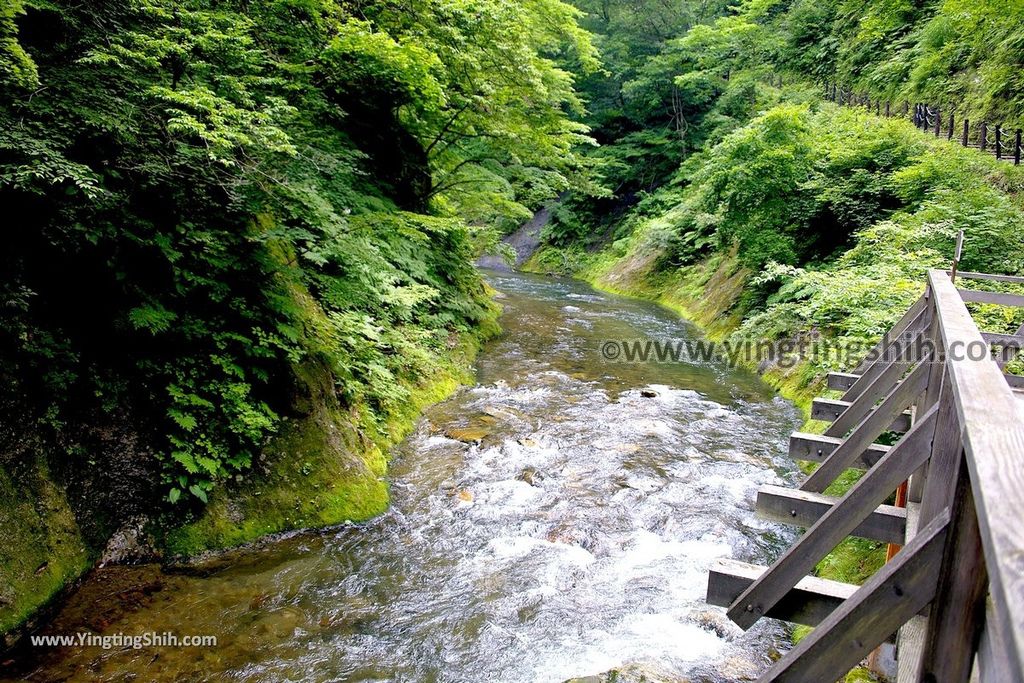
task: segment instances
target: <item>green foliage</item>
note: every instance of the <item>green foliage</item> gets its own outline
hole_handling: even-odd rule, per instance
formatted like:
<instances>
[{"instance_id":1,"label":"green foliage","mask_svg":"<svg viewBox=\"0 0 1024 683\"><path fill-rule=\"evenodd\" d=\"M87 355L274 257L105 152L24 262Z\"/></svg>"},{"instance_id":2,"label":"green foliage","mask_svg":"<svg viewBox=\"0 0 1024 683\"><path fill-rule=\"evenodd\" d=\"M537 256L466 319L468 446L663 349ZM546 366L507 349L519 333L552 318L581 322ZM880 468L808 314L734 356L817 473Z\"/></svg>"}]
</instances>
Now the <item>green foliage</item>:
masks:
<instances>
[{"instance_id":1,"label":"green foliage","mask_svg":"<svg viewBox=\"0 0 1024 683\"><path fill-rule=\"evenodd\" d=\"M25 51L18 41L18 30L16 22L17 17L24 14L23 2L19 0L8 0L0 10L0 86L14 88L27 89L38 85L38 75L36 65Z\"/></svg>"},{"instance_id":2,"label":"green foliage","mask_svg":"<svg viewBox=\"0 0 1024 683\"><path fill-rule=\"evenodd\" d=\"M797 0L786 13L771 23L784 41L776 58L788 68L820 78L832 79L892 100L929 101L973 118L1018 125L1024 116L1023 76L1019 67L1024 53L1024 6L1020 0L942 0L926 3L903 0Z\"/></svg>"},{"instance_id":3,"label":"green foliage","mask_svg":"<svg viewBox=\"0 0 1024 683\"><path fill-rule=\"evenodd\" d=\"M357 414L372 437L384 436L410 400L410 387L430 376L460 336L489 329L495 313L470 259L497 234L570 186L587 187L577 146L588 141L585 127L571 117L582 106L567 67L593 73L597 58L574 8L557 0L446 2L423 0L408 8L377 2L354 7L327 0L282 0L271 3L119 0L107 3L9 3L0 14L0 201L22 221L2 251L0 357L4 405L28 405L39 421L60 433L95 410L112 411L126 402L139 407L140 431L152 439L168 500L206 500L220 482L244 475L293 409L295 367L312 360L330 367L337 408Z\"/></svg>"}]
</instances>

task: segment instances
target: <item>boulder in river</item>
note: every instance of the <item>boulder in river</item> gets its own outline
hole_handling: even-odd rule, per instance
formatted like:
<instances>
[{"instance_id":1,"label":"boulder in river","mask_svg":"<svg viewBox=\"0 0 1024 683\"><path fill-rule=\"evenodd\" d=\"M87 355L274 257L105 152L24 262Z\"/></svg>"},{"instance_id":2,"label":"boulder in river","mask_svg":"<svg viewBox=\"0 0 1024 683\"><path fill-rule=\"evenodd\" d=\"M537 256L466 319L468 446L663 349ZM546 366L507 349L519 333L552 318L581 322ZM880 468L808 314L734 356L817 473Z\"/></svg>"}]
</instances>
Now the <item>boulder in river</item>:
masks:
<instances>
[{"instance_id":1,"label":"boulder in river","mask_svg":"<svg viewBox=\"0 0 1024 683\"><path fill-rule=\"evenodd\" d=\"M466 443L472 443L479 442L490 434L490 429L485 426L477 426L475 427L459 427L446 430L445 435L449 438Z\"/></svg>"},{"instance_id":2,"label":"boulder in river","mask_svg":"<svg viewBox=\"0 0 1024 683\"><path fill-rule=\"evenodd\" d=\"M540 486L540 483L546 478L545 475L534 467L525 467L518 477L519 481L523 481L533 486Z\"/></svg>"},{"instance_id":3,"label":"boulder in river","mask_svg":"<svg viewBox=\"0 0 1024 683\"><path fill-rule=\"evenodd\" d=\"M155 541L147 531L148 519L143 516L135 516L126 521L109 539L99 561L99 566L114 564L139 564L156 561L161 556L155 548Z\"/></svg>"},{"instance_id":4,"label":"boulder in river","mask_svg":"<svg viewBox=\"0 0 1024 683\"><path fill-rule=\"evenodd\" d=\"M641 389L640 394L642 397L649 398L653 398L658 396L658 394L655 390L651 389Z\"/></svg>"}]
</instances>

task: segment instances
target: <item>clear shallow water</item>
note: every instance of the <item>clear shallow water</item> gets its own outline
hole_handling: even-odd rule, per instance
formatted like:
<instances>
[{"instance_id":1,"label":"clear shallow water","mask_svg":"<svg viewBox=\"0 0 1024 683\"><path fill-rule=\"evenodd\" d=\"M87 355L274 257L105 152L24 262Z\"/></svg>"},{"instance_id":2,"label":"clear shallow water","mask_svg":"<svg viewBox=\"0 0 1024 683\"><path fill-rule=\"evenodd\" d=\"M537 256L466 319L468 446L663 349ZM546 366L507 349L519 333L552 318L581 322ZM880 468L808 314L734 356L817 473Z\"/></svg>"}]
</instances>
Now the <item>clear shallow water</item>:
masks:
<instances>
[{"instance_id":1,"label":"clear shallow water","mask_svg":"<svg viewBox=\"0 0 1024 683\"><path fill-rule=\"evenodd\" d=\"M744 634L703 601L708 564L723 555L763 563L786 545L786 530L755 518L752 507L758 485L784 482L791 472L785 445L799 415L753 375L715 362L628 364L603 361L599 348L605 340L696 337L694 328L654 305L597 293L581 283L494 272L489 279L502 294L504 334L480 356L477 385L428 410L417 431L397 449L391 471L393 509L369 524L294 535L235 552L184 572L164 573L152 567L97 572L50 627L51 632L143 633L149 631L218 635L218 648L56 650L27 665L28 680L123 681L345 681L558 682L640 661L677 675L725 681L756 674L785 634L767 622Z\"/></svg>"}]
</instances>

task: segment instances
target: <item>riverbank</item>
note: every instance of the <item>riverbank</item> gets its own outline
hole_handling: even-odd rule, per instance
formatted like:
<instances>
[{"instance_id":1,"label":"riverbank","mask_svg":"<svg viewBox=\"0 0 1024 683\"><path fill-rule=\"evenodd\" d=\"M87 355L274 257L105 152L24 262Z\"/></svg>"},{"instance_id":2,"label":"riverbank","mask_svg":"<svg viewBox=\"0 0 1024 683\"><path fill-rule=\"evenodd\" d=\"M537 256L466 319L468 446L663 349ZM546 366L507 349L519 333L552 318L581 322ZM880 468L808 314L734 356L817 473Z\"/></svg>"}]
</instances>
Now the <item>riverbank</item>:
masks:
<instances>
[{"instance_id":1,"label":"riverbank","mask_svg":"<svg viewBox=\"0 0 1024 683\"><path fill-rule=\"evenodd\" d=\"M0 562L0 633L7 648L47 619L77 582L97 564L173 561L178 564L286 531L365 521L387 511L390 497L386 478L390 450L410 433L423 410L473 381L473 363L483 342L498 333L493 319L475 332L452 336L447 355L436 363L432 374L404 386L409 396L400 409L390 411L386 425L376 424L367 408L343 410L337 406L331 373L311 362L297 368L292 400L294 413L260 454L249 477L228 482L210 495L208 503L182 516L152 501L124 525L113 529L96 523L102 513L88 497L96 482L80 491L67 471L53 468L45 451L31 463L8 467L0 463L0 523L6 531Z\"/></svg>"}]
</instances>

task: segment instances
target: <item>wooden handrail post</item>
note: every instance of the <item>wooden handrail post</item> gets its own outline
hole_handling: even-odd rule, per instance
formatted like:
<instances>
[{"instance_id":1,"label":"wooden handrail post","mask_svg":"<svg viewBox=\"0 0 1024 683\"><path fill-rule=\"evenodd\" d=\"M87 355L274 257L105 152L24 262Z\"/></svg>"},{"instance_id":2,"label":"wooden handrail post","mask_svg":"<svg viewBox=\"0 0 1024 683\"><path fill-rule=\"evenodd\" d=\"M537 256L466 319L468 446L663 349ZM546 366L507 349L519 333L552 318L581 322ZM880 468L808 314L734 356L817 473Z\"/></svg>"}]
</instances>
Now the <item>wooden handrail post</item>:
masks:
<instances>
[{"instance_id":1,"label":"wooden handrail post","mask_svg":"<svg viewBox=\"0 0 1024 683\"><path fill-rule=\"evenodd\" d=\"M954 131L955 115L952 110L950 113L948 129L947 136L947 140L951 141L953 137Z\"/></svg>"},{"instance_id":2,"label":"wooden handrail post","mask_svg":"<svg viewBox=\"0 0 1024 683\"><path fill-rule=\"evenodd\" d=\"M939 108L936 108L935 111L934 134L935 137L939 137L940 133L941 123L941 112Z\"/></svg>"},{"instance_id":3,"label":"wooden handrail post","mask_svg":"<svg viewBox=\"0 0 1024 683\"><path fill-rule=\"evenodd\" d=\"M1021 158L1021 139L1022 133L1021 129L1017 129L1015 134L1014 151L1014 165L1019 165Z\"/></svg>"},{"instance_id":4,"label":"wooden handrail post","mask_svg":"<svg viewBox=\"0 0 1024 683\"><path fill-rule=\"evenodd\" d=\"M987 123L983 121L980 127L980 137L979 148L981 151L985 151L987 146Z\"/></svg>"},{"instance_id":5,"label":"wooden handrail post","mask_svg":"<svg viewBox=\"0 0 1024 683\"><path fill-rule=\"evenodd\" d=\"M962 139L961 137L962 146L967 147L969 143L969 119L965 117L963 124Z\"/></svg>"},{"instance_id":6,"label":"wooden handrail post","mask_svg":"<svg viewBox=\"0 0 1024 683\"><path fill-rule=\"evenodd\" d=\"M1002 135L1002 128L1001 124L997 124L995 128L995 139L994 143L995 149L995 155L997 159L1002 159L1002 143L1001 139Z\"/></svg>"}]
</instances>

